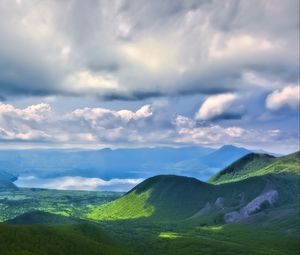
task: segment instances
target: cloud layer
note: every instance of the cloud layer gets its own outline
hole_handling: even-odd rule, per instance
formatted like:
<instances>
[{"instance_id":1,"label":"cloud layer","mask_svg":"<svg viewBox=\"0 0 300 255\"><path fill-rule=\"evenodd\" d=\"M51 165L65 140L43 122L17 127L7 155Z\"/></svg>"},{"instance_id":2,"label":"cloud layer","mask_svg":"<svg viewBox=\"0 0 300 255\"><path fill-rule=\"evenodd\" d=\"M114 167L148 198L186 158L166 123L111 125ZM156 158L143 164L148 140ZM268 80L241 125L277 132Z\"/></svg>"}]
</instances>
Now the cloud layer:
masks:
<instances>
[{"instance_id":1,"label":"cloud layer","mask_svg":"<svg viewBox=\"0 0 300 255\"><path fill-rule=\"evenodd\" d=\"M53 178L44 179L38 178L34 176L25 176L23 177L19 177L15 183L20 187L43 188L49 189L70 190L86 190L109 191L119 191L123 192L129 190L144 180L145 179L113 179L106 181L99 178L86 178L78 176L68 176Z\"/></svg>"},{"instance_id":2,"label":"cloud layer","mask_svg":"<svg viewBox=\"0 0 300 255\"><path fill-rule=\"evenodd\" d=\"M90 147L102 147L106 146L115 147L150 146L166 145L171 146L180 146L196 144L211 146L219 146L225 144L233 144L259 148L277 145L277 151L284 147L288 150L297 150L297 135L285 133L277 129L262 129L245 128L235 125L225 126L208 121L199 121L199 119L173 113L166 104L159 104L145 105L135 111L127 110L113 110L102 108L82 108L62 114L55 112L49 104L42 103L21 109L8 104L1 103L0 108L0 142L5 143L21 143L28 144L32 143L49 146ZM216 104L216 110L210 108L214 104L205 105L212 98L208 98L200 108L200 113L202 108L207 106L212 113L225 114L224 110L219 112L220 105Z\"/></svg>"},{"instance_id":3,"label":"cloud layer","mask_svg":"<svg viewBox=\"0 0 300 255\"><path fill-rule=\"evenodd\" d=\"M174 0L162 1L89 1L39 1L5 0L0 2L0 37L1 41L0 58L0 98L10 98L16 96L59 95L72 96L91 95L107 100L117 99L132 100L165 95L170 96L202 93L209 94L248 90L254 87L262 90L269 89L281 89L286 83L297 83L299 66L298 57L298 2L293 0L281 1L254 0L250 2L246 0L206 1L190 0L186 1ZM256 84L264 78L264 84Z\"/></svg>"},{"instance_id":4,"label":"cloud layer","mask_svg":"<svg viewBox=\"0 0 300 255\"><path fill-rule=\"evenodd\" d=\"M71 0L65 1L51 0L2 0L0 6L0 145L19 144L54 146L144 146L200 144L218 146L227 143L246 146L269 147L276 150L291 151L299 148L299 2L292 0L239 0L212 1L208 0L174 0L158 1L136 0L129 1L119 0ZM174 100L172 105L154 104L158 97L168 102ZM200 99L195 103L187 101L193 97ZM185 104L176 106L176 101L185 100ZM68 105L69 99L76 103ZM48 99L53 99L50 107ZM20 103L25 98L26 103Z\"/></svg>"}]
</instances>

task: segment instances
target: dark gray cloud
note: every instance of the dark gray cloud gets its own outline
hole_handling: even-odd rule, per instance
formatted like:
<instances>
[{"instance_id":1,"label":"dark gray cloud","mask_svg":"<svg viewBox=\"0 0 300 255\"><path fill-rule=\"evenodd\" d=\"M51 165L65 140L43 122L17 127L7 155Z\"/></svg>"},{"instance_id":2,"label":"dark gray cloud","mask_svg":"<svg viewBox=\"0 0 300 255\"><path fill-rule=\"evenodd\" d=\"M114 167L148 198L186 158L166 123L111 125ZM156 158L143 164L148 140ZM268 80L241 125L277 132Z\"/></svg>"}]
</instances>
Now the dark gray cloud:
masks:
<instances>
[{"instance_id":1,"label":"dark gray cloud","mask_svg":"<svg viewBox=\"0 0 300 255\"><path fill-rule=\"evenodd\" d=\"M152 97L196 94L214 94L227 92L251 90L273 91L298 82L299 56L298 39L299 19L297 1L240 1L234 0L218 1L83 1L0 1L0 37L1 41L0 58L0 98L5 98L20 95L67 95L72 96L89 95L98 97L104 100L137 100ZM264 78L268 86L261 83L257 85L256 80ZM247 79L249 73L252 73L252 80Z\"/></svg>"}]
</instances>

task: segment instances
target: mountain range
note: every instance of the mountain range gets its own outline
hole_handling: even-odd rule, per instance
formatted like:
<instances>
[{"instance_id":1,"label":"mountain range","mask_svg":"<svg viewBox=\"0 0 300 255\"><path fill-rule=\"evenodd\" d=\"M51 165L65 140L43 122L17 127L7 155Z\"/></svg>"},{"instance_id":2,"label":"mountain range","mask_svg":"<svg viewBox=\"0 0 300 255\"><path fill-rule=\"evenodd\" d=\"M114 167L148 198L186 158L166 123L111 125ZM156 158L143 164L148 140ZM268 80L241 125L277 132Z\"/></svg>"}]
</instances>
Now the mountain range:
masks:
<instances>
[{"instance_id":1,"label":"mountain range","mask_svg":"<svg viewBox=\"0 0 300 255\"><path fill-rule=\"evenodd\" d=\"M205 180L224 167L250 152L249 150L229 145L217 149L213 149L204 147L195 147L173 148L169 147L153 148L119 149L105 149L89 151L83 150L0 150L0 171L8 171L16 176L34 176L40 178L53 178L67 176L75 176L100 178L106 180L117 178L147 178L156 174L172 174L192 176L200 179Z\"/></svg>"},{"instance_id":2,"label":"mountain range","mask_svg":"<svg viewBox=\"0 0 300 255\"><path fill-rule=\"evenodd\" d=\"M264 214L267 208L271 220L273 211L276 211L273 217L280 217L284 218L291 215L296 216L298 212L299 192L299 175L300 155L298 151L297 153L286 156L276 158L271 155L250 153L230 165L211 178L209 183L207 183L194 178L172 175L160 175L148 179L138 185L122 197L107 204L94 208L86 217L95 220L153 219L158 220L185 220L192 219L202 221L208 224L216 223L220 224L243 221L259 213ZM286 211L287 207L291 210Z\"/></svg>"}]
</instances>

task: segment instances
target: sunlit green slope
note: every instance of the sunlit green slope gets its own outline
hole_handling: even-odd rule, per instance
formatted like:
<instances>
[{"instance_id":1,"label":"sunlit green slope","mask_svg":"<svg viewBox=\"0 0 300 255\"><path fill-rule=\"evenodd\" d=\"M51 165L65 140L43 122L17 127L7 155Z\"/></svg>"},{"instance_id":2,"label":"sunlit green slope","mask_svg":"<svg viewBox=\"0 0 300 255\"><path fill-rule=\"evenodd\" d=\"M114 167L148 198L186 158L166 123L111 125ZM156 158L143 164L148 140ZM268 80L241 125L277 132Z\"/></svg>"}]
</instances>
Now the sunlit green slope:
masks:
<instances>
[{"instance_id":1,"label":"sunlit green slope","mask_svg":"<svg viewBox=\"0 0 300 255\"><path fill-rule=\"evenodd\" d=\"M155 217L157 219L175 219L188 217L191 213L196 212L197 208L205 205L205 201L210 199L210 192L212 185L205 183L193 178L169 175L160 175L148 179L137 186L121 198L102 206L96 207L89 213L87 215L88 218L98 220L132 219L137 218Z\"/></svg>"},{"instance_id":2,"label":"sunlit green slope","mask_svg":"<svg viewBox=\"0 0 300 255\"><path fill-rule=\"evenodd\" d=\"M280 176L272 175L258 176L236 182L219 185L205 183L193 178L165 175L167 176L158 176L148 179L126 194L121 198L107 204L94 207L87 215L87 218L95 220L118 220L144 218L155 220L170 221L184 220L198 218L205 218L207 223L223 223L223 215L227 212L239 209L246 205L258 196L264 192L271 189L275 190L280 194L275 205L277 207L287 204L294 204L297 202L298 186L298 180L291 176Z\"/></svg>"},{"instance_id":3,"label":"sunlit green slope","mask_svg":"<svg viewBox=\"0 0 300 255\"><path fill-rule=\"evenodd\" d=\"M194 178L190 178L181 176L165 175L157 176L147 179L122 197L105 205L95 206L91 210L86 216L90 219L97 220L121 220L128 219L147 218L159 220L182 220L203 217L222 221L226 212L228 212L240 209L262 194L270 190L279 193L276 199L275 207L296 203L298 194L299 176L299 152L290 155L278 158L264 154L249 154L234 163L222 171L211 179L211 183L202 182Z\"/></svg>"},{"instance_id":4,"label":"sunlit green slope","mask_svg":"<svg viewBox=\"0 0 300 255\"><path fill-rule=\"evenodd\" d=\"M240 181L241 180L256 176L260 176L268 174L279 174L290 173L298 175L300 174L300 151L292 154L285 156L277 158L266 154L260 154L252 153L245 156L238 160L221 171L210 179L210 183L217 184Z\"/></svg>"}]
</instances>

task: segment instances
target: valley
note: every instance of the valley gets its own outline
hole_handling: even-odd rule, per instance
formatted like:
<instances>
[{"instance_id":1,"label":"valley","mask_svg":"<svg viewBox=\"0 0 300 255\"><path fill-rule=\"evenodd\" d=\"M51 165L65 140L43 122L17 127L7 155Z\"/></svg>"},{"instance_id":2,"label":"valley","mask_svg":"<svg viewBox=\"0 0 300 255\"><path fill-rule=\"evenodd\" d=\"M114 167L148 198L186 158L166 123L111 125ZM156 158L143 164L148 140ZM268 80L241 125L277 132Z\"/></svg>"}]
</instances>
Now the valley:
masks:
<instances>
[{"instance_id":1,"label":"valley","mask_svg":"<svg viewBox=\"0 0 300 255\"><path fill-rule=\"evenodd\" d=\"M135 254L156 255L215 254L297 254L299 250L299 180L299 152L285 156L276 158L265 154L247 154L210 178L209 182L204 182L192 177L173 175L158 175L147 179L126 193L114 192L57 190L11 187L13 188L0 190L0 213L1 217L0 230L0 253L5 255L18 254L44 255L53 254L104 254ZM28 241L25 236L30 236Z\"/></svg>"}]
</instances>

